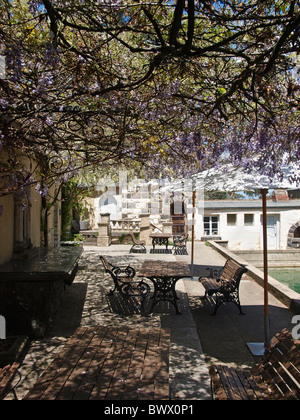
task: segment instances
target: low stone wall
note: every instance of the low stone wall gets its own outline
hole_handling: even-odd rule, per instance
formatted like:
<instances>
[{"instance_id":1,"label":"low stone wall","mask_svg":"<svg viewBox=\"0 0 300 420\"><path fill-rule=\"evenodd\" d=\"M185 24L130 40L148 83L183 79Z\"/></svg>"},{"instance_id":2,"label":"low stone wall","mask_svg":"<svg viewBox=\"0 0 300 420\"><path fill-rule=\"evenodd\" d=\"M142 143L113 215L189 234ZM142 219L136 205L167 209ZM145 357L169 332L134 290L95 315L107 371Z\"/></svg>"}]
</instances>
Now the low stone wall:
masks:
<instances>
[{"instance_id":1,"label":"low stone wall","mask_svg":"<svg viewBox=\"0 0 300 420\"><path fill-rule=\"evenodd\" d=\"M269 292L271 293L286 306L292 311L296 314L300 314L300 294L292 290L272 277L270 275L268 279L269 283ZM217 251L221 254L226 258L231 258L237 262L241 264L245 265L248 270L248 275L259 284L263 287L264 285L264 275L262 271L254 266L250 264L240 256L229 250L225 248L213 241L208 241L211 247Z\"/></svg>"}]
</instances>

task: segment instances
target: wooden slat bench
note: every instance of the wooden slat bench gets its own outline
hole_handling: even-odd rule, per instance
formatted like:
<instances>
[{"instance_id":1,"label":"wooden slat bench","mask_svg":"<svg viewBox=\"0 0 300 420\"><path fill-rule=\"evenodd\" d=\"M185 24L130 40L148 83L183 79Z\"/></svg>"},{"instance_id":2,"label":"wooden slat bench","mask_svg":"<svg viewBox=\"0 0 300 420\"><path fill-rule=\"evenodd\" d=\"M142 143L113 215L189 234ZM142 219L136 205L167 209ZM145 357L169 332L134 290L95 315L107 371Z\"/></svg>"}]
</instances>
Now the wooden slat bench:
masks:
<instances>
[{"instance_id":1,"label":"wooden slat bench","mask_svg":"<svg viewBox=\"0 0 300 420\"><path fill-rule=\"evenodd\" d=\"M145 253L147 252L146 247L145 248L146 242L145 241L137 240L135 236L132 232L129 232L130 237L131 236L133 243L133 244L130 250L130 253Z\"/></svg>"},{"instance_id":2,"label":"wooden slat bench","mask_svg":"<svg viewBox=\"0 0 300 420\"><path fill-rule=\"evenodd\" d=\"M137 298L140 302L139 307L143 315L146 315L144 305L146 299L149 295L151 291L150 287L143 279L135 280L136 273L134 268L128 265L125 269L121 269L120 267L112 265L105 257L101 256L100 257L106 273L110 274L114 282L114 289L109 292L110 296L117 290L124 299L127 300L132 298L136 299L134 301L135 303Z\"/></svg>"},{"instance_id":3,"label":"wooden slat bench","mask_svg":"<svg viewBox=\"0 0 300 420\"><path fill-rule=\"evenodd\" d=\"M111 399L120 400L160 400L169 399L169 354L170 332L159 328L141 328L131 329L103 327L80 327L69 340L62 350L26 396L24 400L107 400Z\"/></svg>"},{"instance_id":4,"label":"wooden slat bench","mask_svg":"<svg viewBox=\"0 0 300 420\"><path fill-rule=\"evenodd\" d=\"M215 399L222 400L300 400L300 341L293 338L290 332L285 328L273 338L260 363L253 369L243 371L225 366L211 366L210 372Z\"/></svg>"},{"instance_id":5,"label":"wooden slat bench","mask_svg":"<svg viewBox=\"0 0 300 420\"><path fill-rule=\"evenodd\" d=\"M20 363L13 363L12 365L8 365L2 368L0 368L0 400L3 400L5 397L9 392L13 392L15 398L17 399L15 391L15 386L11 385L16 373L18 372L19 364Z\"/></svg>"},{"instance_id":6,"label":"wooden slat bench","mask_svg":"<svg viewBox=\"0 0 300 420\"><path fill-rule=\"evenodd\" d=\"M219 277L215 278L211 277L200 277L199 282L204 286L205 290L205 295L201 298L204 299L208 297L206 295L211 296L215 295L216 299L215 308L213 314L214 316L217 312L218 308L224 303L232 302L239 308L240 314L243 314L242 309L240 304L239 293L239 288L241 279L243 274L247 272L246 268L235 261L229 258L226 262ZM215 270L213 270L211 276L216 275Z\"/></svg>"}]
</instances>

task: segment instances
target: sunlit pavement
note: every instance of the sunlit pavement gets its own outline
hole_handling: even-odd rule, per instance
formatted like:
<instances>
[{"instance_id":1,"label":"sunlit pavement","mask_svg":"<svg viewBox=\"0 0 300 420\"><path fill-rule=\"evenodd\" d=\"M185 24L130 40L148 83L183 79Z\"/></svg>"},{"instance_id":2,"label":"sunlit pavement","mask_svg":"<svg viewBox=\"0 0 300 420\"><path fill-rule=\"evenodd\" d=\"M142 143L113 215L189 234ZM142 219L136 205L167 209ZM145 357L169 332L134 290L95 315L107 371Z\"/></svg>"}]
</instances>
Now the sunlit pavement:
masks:
<instances>
[{"instance_id":1,"label":"sunlit pavement","mask_svg":"<svg viewBox=\"0 0 300 420\"><path fill-rule=\"evenodd\" d=\"M216 316L211 316L214 302L200 300L205 291L198 281L198 276L207 274L206 267L222 268L226 260L216 251L202 243L196 242L194 256L194 278L180 280L176 285L181 315L176 314L173 306L169 304L160 304L155 307L155 312L148 317L142 316L131 308L125 308L122 301L116 294L111 298L106 295L112 286L111 278L104 273L99 257L104 254L116 265L131 265L138 269L144 259L177 261L184 260L191 264L190 242L188 250L190 255L158 254L150 254L150 248L147 249L147 254L129 254L130 246L124 245L115 245L105 248L86 246L80 262L79 270L72 286L67 288L63 304L57 315L54 323L46 338L33 341L21 367L22 381L17 390L18 399L22 399L41 373L51 362L56 354L79 325L89 326L104 325L133 327L138 326L167 328L171 330L170 367L170 399L199 400L211 399L210 379L208 372L208 365L215 361L228 364L251 366L255 361L247 346L247 342L264 341L263 289L250 278L244 275L240 288L240 299L245 315L241 316L235 306L231 304L220 306ZM271 335L285 327L291 330L293 314L280 302L270 295L270 303Z\"/></svg>"}]
</instances>

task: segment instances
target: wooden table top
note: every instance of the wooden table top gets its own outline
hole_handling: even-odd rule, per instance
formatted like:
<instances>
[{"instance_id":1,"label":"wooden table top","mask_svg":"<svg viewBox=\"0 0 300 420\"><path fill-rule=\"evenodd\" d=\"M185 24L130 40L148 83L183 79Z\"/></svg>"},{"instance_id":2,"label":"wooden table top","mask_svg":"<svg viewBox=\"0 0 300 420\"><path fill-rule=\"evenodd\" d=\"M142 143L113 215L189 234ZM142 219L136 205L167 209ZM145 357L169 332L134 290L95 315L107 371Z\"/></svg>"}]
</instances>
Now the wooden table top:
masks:
<instances>
[{"instance_id":1,"label":"wooden table top","mask_svg":"<svg viewBox=\"0 0 300 420\"><path fill-rule=\"evenodd\" d=\"M158 328L138 328L130 329L106 327L80 327L69 340L27 395L24 400L105 400L110 399L123 400L169 399L169 355L170 331Z\"/></svg>"},{"instance_id":2,"label":"wooden table top","mask_svg":"<svg viewBox=\"0 0 300 420\"><path fill-rule=\"evenodd\" d=\"M190 269L188 263L184 262L170 261L146 260L137 274L140 277L145 277L149 278L154 277L167 277L180 278L191 277Z\"/></svg>"},{"instance_id":3,"label":"wooden table top","mask_svg":"<svg viewBox=\"0 0 300 420\"><path fill-rule=\"evenodd\" d=\"M172 237L172 234L160 233L152 233L148 236L151 238L168 238Z\"/></svg>"}]
</instances>

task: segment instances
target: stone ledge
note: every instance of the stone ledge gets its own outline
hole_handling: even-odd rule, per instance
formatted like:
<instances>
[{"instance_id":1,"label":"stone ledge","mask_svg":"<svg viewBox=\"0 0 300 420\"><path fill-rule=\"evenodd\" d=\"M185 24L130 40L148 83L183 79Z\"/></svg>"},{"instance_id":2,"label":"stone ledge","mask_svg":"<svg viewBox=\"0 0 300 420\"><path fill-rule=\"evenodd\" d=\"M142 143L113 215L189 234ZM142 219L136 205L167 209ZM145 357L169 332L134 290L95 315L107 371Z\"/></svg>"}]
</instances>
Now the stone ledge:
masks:
<instances>
[{"instance_id":1,"label":"stone ledge","mask_svg":"<svg viewBox=\"0 0 300 420\"><path fill-rule=\"evenodd\" d=\"M294 291L274 278L270 276L268 277L269 283L269 292L279 300L293 312L296 314L300 314L300 294ZM240 264L245 265L248 270L248 275L256 282L263 287L264 285L264 275L262 271L255 267L251 265L246 261L237 255L213 241L209 241L210 246L226 258L231 258Z\"/></svg>"}]
</instances>

